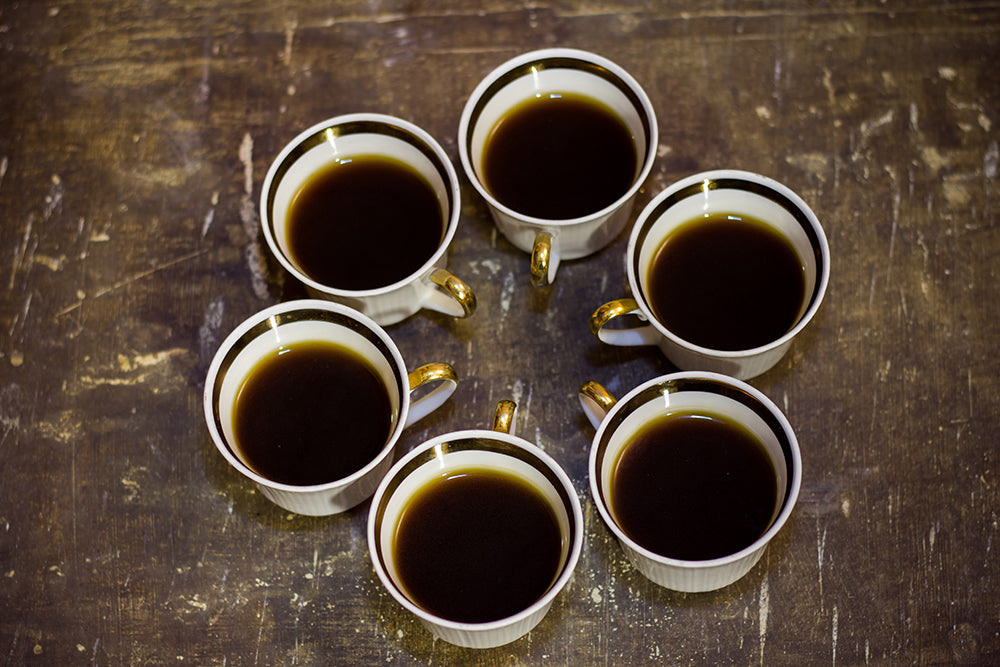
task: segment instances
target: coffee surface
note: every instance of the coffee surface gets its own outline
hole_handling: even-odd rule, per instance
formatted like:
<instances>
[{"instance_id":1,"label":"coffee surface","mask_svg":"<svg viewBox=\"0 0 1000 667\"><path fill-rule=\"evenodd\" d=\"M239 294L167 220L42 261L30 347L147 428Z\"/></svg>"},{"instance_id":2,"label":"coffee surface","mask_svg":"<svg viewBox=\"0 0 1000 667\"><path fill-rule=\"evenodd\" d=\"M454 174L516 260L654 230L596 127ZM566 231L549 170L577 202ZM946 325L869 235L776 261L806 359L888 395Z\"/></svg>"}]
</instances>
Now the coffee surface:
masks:
<instances>
[{"instance_id":1,"label":"coffee surface","mask_svg":"<svg viewBox=\"0 0 1000 667\"><path fill-rule=\"evenodd\" d=\"M491 131L485 143L483 161L483 179L487 188L498 201L519 213L543 219L560 220L586 216L612 204L626 193L631 186L637 169L637 152L629 129L620 118L604 105L588 97L570 94L552 94L526 100L505 114Z\"/></svg>"},{"instance_id":2,"label":"coffee surface","mask_svg":"<svg viewBox=\"0 0 1000 667\"><path fill-rule=\"evenodd\" d=\"M507 617L528 607L543 595L556 579L560 565L562 539L556 514L541 493L519 478L504 472L482 468L449 471L448 476L433 480L416 493L399 520L394 541L394 560L405 591L411 600L429 612L450 620L464 622L487 622Z\"/></svg>"},{"instance_id":3,"label":"coffee surface","mask_svg":"<svg viewBox=\"0 0 1000 667\"><path fill-rule=\"evenodd\" d=\"M623 450L613 470L609 502L617 522L626 534L643 547L660 555L685 560L707 560L732 554L750 545L768 529L777 501L777 477L767 452L758 438L741 426L718 416L680 413L661 417L647 424L633 436Z\"/></svg>"},{"instance_id":4,"label":"coffee surface","mask_svg":"<svg viewBox=\"0 0 1000 667\"><path fill-rule=\"evenodd\" d=\"M393 427L393 413L388 390L371 364L356 352L345 347L324 341L308 341L285 346L256 364L238 391L234 407L234 433L238 452L249 467L266 479L292 485L314 485L341 479L361 469L376 457L388 440Z\"/></svg>"},{"instance_id":5,"label":"coffee surface","mask_svg":"<svg viewBox=\"0 0 1000 667\"><path fill-rule=\"evenodd\" d=\"M805 295L805 278L803 265L792 245L770 225L745 215L718 213L686 222L668 235L655 254L647 273L647 297L655 317L676 335L691 343L716 350L745 350L768 344L786 334L796 323Z\"/></svg>"},{"instance_id":6,"label":"coffee surface","mask_svg":"<svg viewBox=\"0 0 1000 667\"><path fill-rule=\"evenodd\" d=\"M347 290L375 289L396 283L417 271L434 255L444 236L445 222L441 205L431 184L413 168L393 158L374 155L361 155L326 165L305 181L293 197L288 209L287 238L291 258L305 274L325 286Z\"/></svg>"}]
</instances>

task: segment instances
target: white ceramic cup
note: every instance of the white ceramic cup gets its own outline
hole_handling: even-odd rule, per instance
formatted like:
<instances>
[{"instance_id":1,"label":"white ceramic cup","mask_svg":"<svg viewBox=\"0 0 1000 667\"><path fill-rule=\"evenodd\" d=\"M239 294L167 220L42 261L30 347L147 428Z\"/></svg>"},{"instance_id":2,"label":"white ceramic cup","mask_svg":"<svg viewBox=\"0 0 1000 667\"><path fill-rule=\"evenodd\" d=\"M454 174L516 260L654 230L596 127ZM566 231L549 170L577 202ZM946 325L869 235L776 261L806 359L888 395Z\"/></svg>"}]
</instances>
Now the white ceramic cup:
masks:
<instances>
[{"instance_id":1,"label":"white ceramic cup","mask_svg":"<svg viewBox=\"0 0 1000 667\"><path fill-rule=\"evenodd\" d=\"M787 187L767 177L739 170L717 170L692 175L670 186L647 204L633 226L626 253L628 283L632 296L608 302L596 310L590 320L591 331L604 343L625 346L657 345L671 362L681 370L703 370L721 373L746 380L767 371L785 354L795 336L804 329L819 309L829 282L830 260L827 238L815 214L802 199ZM805 296L794 325L782 336L764 345L744 350L715 350L684 340L656 318L649 303L646 279L650 263L666 237L679 226L714 213L727 213L750 216L770 225L791 243L803 266L805 281ZM644 322L629 329L606 326L615 318L631 314Z\"/></svg>"},{"instance_id":2,"label":"white ceramic cup","mask_svg":"<svg viewBox=\"0 0 1000 667\"><path fill-rule=\"evenodd\" d=\"M512 434L514 403L501 400L491 430L468 430L449 433L429 440L402 457L383 479L373 498L368 523L368 545L374 569L386 588L401 605L415 615L432 634L452 644L474 648L494 647L512 642L527 633L540 622L559 593L569 581L581 554L585 527L580 503L571 481L555 460L535 445ZM394 536L402 514L416 493L433 481L468 468L487 468L515 476L527 482L544 496L555 512L562 536L560 565L551 585L539 599L519 612L502 619L486 622L460 622L432 614L411 600L401 582L394 559ZM450 545L441 543L441 554L446 557Z\"/></svg>"},{"instance_id":3,"label":"white ceramic cup","mask_svg":"<svg viewBox=\"0 0 1000 667\"><path fill-rule=\"evenodd\" d=\"M501 65L485 77L473 91L461 115L458 138L461 163L472 184L486 202L497 227L514 246L531 254L531 275L534 286L546 286L554 280L560 262L587 256L606 246L622 231L630 216L636 194L652 168L658 146L658 129L654 110L646 93L628 72L606 58L577 49L551 48L522 54ZM630 130L638 158L630 188L616 200L604 208L579 217L558 220L537 218L512 209L495 198L483 180L483 155L487 139L496 124L513 108L530 98L559 94L575 94L596 100L614 111Z\"/></svg>"},{"instance_id":4,"label":"white ceramic cup","mask_svg":"<svg viewBox=\"0 0 1000 667\"><path fill-rule=\"evenodd\" d=\"M397 442L403 430L440 407L454 392L458 382L454 369L446 363L430 363L408 373L400 352L384 330L369 318L343 305L323 300L306 299L279 304L262 310L241 323L222 343L209 368L203 398L206 423L216 447L229 464L246 477L255 482L266 497L286 510L304 515L323 516L345 511L370 497L385 472L392 465ZM235 442L233 420L238 393L255 365L264 358L272 357L285 346L308 341L331 342L347 348L364 357L380 375L388 391L393 412L390 436L376 457L363 467L346 477L320 484L300 486L273 481L255 472L243 459ZM425 383L431 388L415 398L410 395Z\"/></svg>"},{"instance_id":5,"label":"white ceramic cup","mask_svg":"<svg viewBox=\"0 0 1000 667\"><path fill-rule=\"evenodd\" d=\"M362 312L383 326L397 323L424 308L456 317L468 317L476 308L475 295L468 285L446 269L448 249L456 231L461 210L459 185L453 165L437 141L424 130L404 120L381 114L359 113L340 116L323 121L304 131L286 145L271 164L263 183L260 207L264 236L271 251L284 268L304 285L312 296L342 303ZM310 176L327 165L354 157L371 155L382 156L403 162L420 174L434 189L441 207L443 235L436 250L419 269L394 283L369 289L342 289L318 282L301 269L290 252L287 234L287 214L293 198ZM330 220L337 221L335 210Z\"/></svg>"},{"instance_id":6,"label":"white ceramic cup","mask_svg":"<svg viewBox=\"0 0 1000 667\"><path fill-rule=\"evenodd\" d=\"M658 377L635 388L618 401L598 383L589 382L579 389L579 398L586 415L597 430L590 452L589 471L591 493L601 517L618 540L631 563L648 579L669 589L686 592L704 592L727 586L744 576L758 561L766 546L782 528L791 514L801 487L802 467L799 446L790 424L774 403L760 392L744 382L718 374L702 372L683 372ZM638 544L618 524L609 500L609 487L615 465L623 449L640 429L650 421L671 413L700 413L724 417L741 425L755 435L766 449L777 477L777 503L770 525L758 539L735 553L707 560L683 560L660 555Z\"/></svg>"}]
</instances>

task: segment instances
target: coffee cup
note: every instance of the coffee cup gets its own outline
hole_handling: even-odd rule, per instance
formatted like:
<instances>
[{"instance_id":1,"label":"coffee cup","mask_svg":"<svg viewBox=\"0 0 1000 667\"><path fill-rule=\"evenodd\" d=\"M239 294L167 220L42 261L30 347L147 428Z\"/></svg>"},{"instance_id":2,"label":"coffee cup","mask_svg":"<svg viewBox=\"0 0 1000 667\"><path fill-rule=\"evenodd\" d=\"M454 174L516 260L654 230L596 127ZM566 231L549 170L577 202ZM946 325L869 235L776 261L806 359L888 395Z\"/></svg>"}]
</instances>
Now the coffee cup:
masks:
<instances>
[{"instance_id":1,"label":"coffee cup","mask_svg":"<svg viewBox=\"0 0 1000 667\"><path fill-rule=\"evenodd\" d=\"M830 264L828 241L816 215L796 193L770 178L739 170L716 170L692 175L668 187L647 204L634 223L626 252L628 284L632 296L608 302L596 310L589 321L592 333L605 343L624 346L657 345L677 369L714 371L744 380L759 375L776 364L819 309L829 282ZM625 327L608 326L611 321L626 315L638 315L639 324Z\"/></svg>"},{"instance_id":2,"label":"coffee cup","mask_svg":"<svg viewBox=\"0 0 1000 667\"><path fill-rule=\"evenodd\" d=\"M588 382L579 391L579 400L587 416L597 430L589 455L590 490L599 514L620 543L629 561L646 577L660 586L683 592L702 592L722 588L740 579L756 564L766 547L788 520L798 497L803 472L798 442L788 421L772 401L745 382L715 373L683 372L659 377L637 386L618 401L597 382Z\"/></svg>"},{"instance_id":3,"label":"coffee cup","mask_svg":"<svg viewBox=\"0 0 1000 667\"><path fill-rule=\"evenodd\" d=\"M475 87L461 115L458 138L461 163L471 183L486 202L497 227L514 246L531 254L531 281L534 286L551 285L561 261L585 257L608 245L628 222L636 194L651 170L658 146L658 128L654 110L646 93L627 71L604 57L577 49L551 48L522 54L497 67Z\"/></svg>"},{"instance_id":4,"label":"coffee cup","mask_svg":"<svg viewBox=\"0 0 1000 667\"><path fill-rule=\"evenodd\" d=\"M256 313L237 326L222 343L209 367L203 399L207 427L218 450L232 467L257 484L264 496L284 509L304 515L322 516L344 511L369 498L392 461L402 430L439 408L457 388L457 376L450 364L434 362L408 372L397 346L373 320L345 306L324 300L305 299L275 305Z\"/></svg>"},{"instance_id":5,"label":"coffee cup","mask_svg":"<svg viewBox=\"0 0 1000 667\"><path fill-rule=\"evenodd\" d=\"M510 643L536 627L569 580L580 557L585 527L579 499L568 476L545 451L512 433L515 405L510 401L499 402L491 430L458 431L433 438L404 455L385 476L374 495L368 521L368 543L373 566L381 582L399 604L415 615L433 635L450 643L470 648L487 648Z\"/></svg>"},{"instance_id":6,"label":"coffee cup","mask_svg":"<svg viewBox=\"0 0 1000 667\"><path fill-rule=\"evenodd\" d=\"M447 270L447 254L458 225L461 205L457 175L446 153L431 135L408 121L381 114L359 113L327 119L300 133L280 151L265 176L260 202L262 231L272 254L289 273L304 284L311 296L348 305L384 326L396 323L424 308L456 317L467 317L475 311L476 297L467 284Z\"/></svg>"}]
</instances>

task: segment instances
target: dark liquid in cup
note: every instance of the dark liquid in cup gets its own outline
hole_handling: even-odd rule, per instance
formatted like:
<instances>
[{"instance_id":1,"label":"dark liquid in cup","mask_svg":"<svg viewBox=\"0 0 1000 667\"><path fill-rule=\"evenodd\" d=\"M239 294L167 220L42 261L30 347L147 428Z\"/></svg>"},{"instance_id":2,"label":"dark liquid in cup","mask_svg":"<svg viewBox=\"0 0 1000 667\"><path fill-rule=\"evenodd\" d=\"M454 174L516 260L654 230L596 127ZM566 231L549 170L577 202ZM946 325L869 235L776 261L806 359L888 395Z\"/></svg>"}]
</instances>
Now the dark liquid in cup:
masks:
<instances>
[{"instance_id":1,"label":"dark liquid in cup","mask_svg":"<svg viewBox=\"0 0 1000 667\"><path fill-rule=\"evenodd\" d=\"M610 492L610 506L618 524L626 534L643 547L663 556L685 560L706 560L730 555L750 545L768 529L778 501L776 473L763 444L746 429L723 418L709 415L675 414L662 417L644 426L625 447L614 467Z\"/></svg>"},{"instance_id":2,"label":"dark liquid in cup","mask_svg":"<svg viewBox=\"0 0 1000 667\"><path fill-rule=\"evenodd\" d=\"M767 344L786 334L796 324L805 294L805 277L802 263L792 245L771 226L748 216L722 213L686 222L668 235L656 253L648 271L648 301L656 318L679 337L691 343L716 350L746 350Z\"/></svg>"},{"instance_id":3,"label":"dark liquid in cup","mask_svg":"<svg viewBox=\"0 0 1000 667\"><path fill-rule=\"evenodd\" d=\"M408 597L428 612L453 621L466 622L486 622L501 619L523 610L543 596L557 578L561 559L562 539L557 518L552 508L540 492L513 475L482 468L469 468L430 482L414 496L400 518L394 540L394 558L400 579Z\"/></svg>"},{"instance_id":4,"label":"dark liquid in cup","mask_svg":"<svg viewBox=\"0 0 1000 667\"><path fill-rule=\"evenodd\" d=\"M378 155L363 155L327 165L308 178L293 197L288 209L287 238L291 258L306 275L325 286L347 290L360 290L380 288L404 279L420 269L437 250L444 236L445 224L441 205L431 184L418 172L398 160Z\"/></svg>"},{"instance_id":5,"label":"dark liquid in cup","mask_svg":"<svg viewBox=\"0 0 1000 667\"><path fill-rule=\"evenodd\" d=\"M626 193L631 186L637 170L637 153L630 131L621 119L601 103L583 96L567 94L532 98L515 107L499 120L484 143L483 180L488 190L498 201L521 214L549 220L571 219L592 214L612 204Z\"/></svg>"},{"instance_id":6,"label":"dark liquid in cup","mask_svg":"<svg viewBox=\"0 0 1000 667\"><path fill-rule=\"evenodd\" d=\"M361 469L377 456L390 437L394 419L389 393L381 378L369 362L353 350L325 341L310 341L291 344L281 348L255 365L239 390L234 405L234 433L238 452L246 465L268 480L294 485L314 485L341 479Z\"/></svg>"}]
</instances>

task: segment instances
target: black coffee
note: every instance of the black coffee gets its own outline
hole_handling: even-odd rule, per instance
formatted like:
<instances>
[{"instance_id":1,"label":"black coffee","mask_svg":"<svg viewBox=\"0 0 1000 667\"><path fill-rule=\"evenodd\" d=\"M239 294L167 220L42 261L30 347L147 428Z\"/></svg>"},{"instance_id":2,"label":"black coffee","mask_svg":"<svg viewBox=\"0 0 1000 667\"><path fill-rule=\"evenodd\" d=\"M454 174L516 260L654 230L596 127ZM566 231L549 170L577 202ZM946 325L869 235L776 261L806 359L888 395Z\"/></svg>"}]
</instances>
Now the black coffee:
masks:
<instances>
[{"instance_id":1,"label":"black coffee","mask_svg":"<svg viewBox=\"0 0 1000 667\"><path fill-rule=\"evenodd\" d=\"M764 446L750 431L721 417L699 414L676 414L665 416L644 426L625 447L615 465L610 491L610 506L619 526L638 544L660 555L685 560L707 560L732 554L750 545L768 529L777 503L777 476Z\"/></svg>"},{"instance_id":2,"label":"black coffee","mask_svg":"<svg viewBox=\"0 0 1000 667\"><path fill-rule=\"evenodd\" d=\"M805 294L805 275L802 263L791 244L771 226L748 216L722 213L684 223L670 234L657 251L648 271L648 298L654 316L669 329L688 342L716 350L744 350L767 344L786 334L796 324Z\"/></svg>"},{"instance_id":3,"label":"black coffee","mask_svg":"<svg viewBox=\"0 0 1000 667\"><path fill-rule=\"evenodd\" d=\"M592 214L613 203L627 192L631 186L637 170L637 154L630 130L618 116L598 101L580 95L564 94L533 98L518 105L501 118L491 131L485 143L483 162L484 182L491 194L501 203L522 214L549 220L568 219Z\"/></svg>"},{"instance_id":4,"label":"black coffee","mask_svg":"<svg viewBox=\"0 0 1000 667\"><path fill-rule=\"evenodd\" d=\"M308 341L287 345L256 364L238 391L234 407L234 434L239 455L251 469L270 480L293 485L313 485L341 479L359 470L375 458L389 439L393 426L393 413L388 390L371 364L357 353L339 345L322 341Z\"/></svg>"},{"instance_id":5,"label":"black coffee","mask_svg":"<svg viewBox=\"0 0 1000 667\"><path fill-rule=\"evenodd\" d=\"M513 475L482 468L468 468L430 482L414 496L399 520L394 542L394 558L403 587L412 601L431 613L453 621L466 622L486 622L501 619L523 610L543 596L557 578L560 565L562 539L557 518L551 506L537 490Z\"/></svg>"},{"instance_id":6,"label":"black coffee","mask_svg":"<svg viewBox=\"0 0 1000 667\"><path fill-rule=\"evenodd\" d=\"M291 258L305 274L326 286L348 290L374 289L392 284L407 277L423 266L437 250L443 238L445 227L444 214L434 189L424 177L406 164L384 156L365 155L327 165L303 183L288 206L287 239Z\"/></svg>"}]
</instances>

